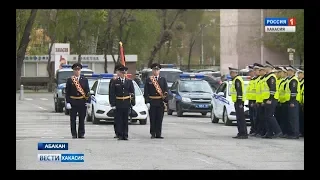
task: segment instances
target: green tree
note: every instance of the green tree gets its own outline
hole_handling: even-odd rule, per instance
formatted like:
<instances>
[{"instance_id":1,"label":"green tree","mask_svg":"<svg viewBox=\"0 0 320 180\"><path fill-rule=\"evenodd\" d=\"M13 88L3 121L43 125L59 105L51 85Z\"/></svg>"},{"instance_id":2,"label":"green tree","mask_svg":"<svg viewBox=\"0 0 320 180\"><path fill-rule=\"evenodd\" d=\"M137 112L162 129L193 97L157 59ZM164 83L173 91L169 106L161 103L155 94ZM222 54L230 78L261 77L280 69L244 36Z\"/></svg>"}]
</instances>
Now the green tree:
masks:
<instances>
[{"instance_id":1,"label":"green tree","mask_svg":"<svg viewBox=\"0 0 320 180\"><path fill-rule=\"evenodd\" d=\"M39 10L35 9L32 9L25 25L24 28L21 39L19 42L19 47L17 51L16 58L17 69L16 74L16 90L18 90L20 86L21 76L21 70L25 55L27 47L29 43L30 39L30 37L29 37L34 23L36 18L37 12ZM17 11L19 11L18 9Z\"/></svg>"}]
</instances>

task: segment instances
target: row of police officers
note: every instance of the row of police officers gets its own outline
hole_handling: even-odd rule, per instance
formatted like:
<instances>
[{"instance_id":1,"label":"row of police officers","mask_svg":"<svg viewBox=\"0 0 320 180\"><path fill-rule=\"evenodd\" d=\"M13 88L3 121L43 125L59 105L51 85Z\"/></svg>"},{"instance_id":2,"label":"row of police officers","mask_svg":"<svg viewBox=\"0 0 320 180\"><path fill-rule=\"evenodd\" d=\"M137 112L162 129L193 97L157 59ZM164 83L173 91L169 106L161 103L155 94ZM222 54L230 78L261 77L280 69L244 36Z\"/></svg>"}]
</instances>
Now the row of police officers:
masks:
<instances>
[{"instance_id":1,"label":"row of police officers","mask_svg":"<svg viewBox=\"0 0 320 180\"><path fill-rule=\"evenodd\" d=\"M251 79L246 89L244 89L244 82L241 76L238 75L238 69L229 67L230 74L232 78L232 86L230 90L230 93L235 106L238 130L238 134L232 138L243 139L248 139L248 134L246 124L244 110L244 101L248 100L251 127L249 135L264 138L275 138L279 137L291 139L297 139L301 136L304 136L304 71L297 69L293 66L281 67L274 67L271 63L267 62L263 65L256 63L250 67L249 65Z\"/></svg>"}]
</instances>

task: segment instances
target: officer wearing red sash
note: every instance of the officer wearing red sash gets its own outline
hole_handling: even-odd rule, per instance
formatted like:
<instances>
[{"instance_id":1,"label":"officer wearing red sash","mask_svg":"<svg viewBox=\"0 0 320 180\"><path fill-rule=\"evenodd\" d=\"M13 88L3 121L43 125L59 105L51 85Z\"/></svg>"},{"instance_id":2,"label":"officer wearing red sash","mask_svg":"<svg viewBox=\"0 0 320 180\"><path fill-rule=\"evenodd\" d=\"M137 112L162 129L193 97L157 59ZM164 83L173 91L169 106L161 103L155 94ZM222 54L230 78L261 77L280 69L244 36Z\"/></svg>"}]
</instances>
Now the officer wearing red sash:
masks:
<instances>
[{"instance_id":1,"label":"officer wearing red sash","mask_svg":"<svg viewBox=\"0 0 320 180\"><path fill-rule=\"evenodd\" d=\"M128 68L124 66L122 66L118 68L119 72L119 77L112 82L110 89L109 95L109 99L112 109L117 113L115 113L117 133L118 137L118 140L128 140L128 121L129 111L130 107L135 105L134 86L132 80L128 79L125 75L127 72Z\"/></svg>"},{"instance_id":2,"label":"officer wearing red sash","mask_svg":"<svg viewBox=\"0 0 320 180\"><path fill-rule=\"evenodd\" d=\"M88 98L89 96L90 90L88 82L88 79L80 75L82 67L83 66L79 63L75 63L72 67L74 75L67 79L66 86L66 108L71 110L70 113L70 123L72 138L84 138L85 132L85 128L84 121L86 114L86 106L88 102ZM78 131L77 133L76 126L76 121L77 113L79 116L79 122Z\"/></svg>"},{"instance_id":3,"label":"officer wearing red sash","mask_svg":"<svg viewBox=\"0 0 320 180\"><path fill-rule=\"evenodd\" d=\"M119 73L119 69L121 66L122 65L118 64L116 65L115 66L115 70L116 76L110 80L109 87L109 91L110 93L110 88L112 84L114 81L114 80L118 79L120 71ZM118 138L119 137L117 132L116 123L115 111L113 112L114 116L114 130L115 134L114 138Z\"/></svg>"},{"instance_id":4,"label":"officer wearing red sash","mask_svg":"<svg viewBox=\"0 0 320 180\"><path fill-rule=\"evenodd\" d=\"M144 88L144 92L145 102L148 107L149 111L150 121L150 131L151 137L152 139L156 138L163 139L161 135L162 131L162 124L164 113L164 103L168 102L167 96L168 88L166 79L163 77L159 76L161 67L161 65L157 63L153 63L150 68L152 69L152 76L146 79L145 85Z\"/></svg>"}]
</instances>

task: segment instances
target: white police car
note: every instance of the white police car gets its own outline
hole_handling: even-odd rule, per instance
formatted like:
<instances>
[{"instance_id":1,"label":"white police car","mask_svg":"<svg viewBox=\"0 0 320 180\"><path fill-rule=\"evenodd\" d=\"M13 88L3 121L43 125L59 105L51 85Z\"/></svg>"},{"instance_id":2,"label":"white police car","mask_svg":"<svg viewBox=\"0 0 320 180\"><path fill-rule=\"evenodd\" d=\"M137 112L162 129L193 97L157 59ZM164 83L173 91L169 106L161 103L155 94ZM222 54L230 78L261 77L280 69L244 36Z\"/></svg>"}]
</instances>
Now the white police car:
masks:
<instances>
[{"instance_id":1,"label":"white police car","mask_svg":"<svg viewBox=\"0 0 320 180\"><path fill-rule=\"evenodd\" d=\"M213 95L213 107L211 113L211 119L212 123L218 123L220 118L227 126L234 124L232 123L236 120L236 115L235 111L234 104L232 101L230 91L232 83L231 79L229 76L227 81L226 81L221 84ZM248 101L247 99L244 103L245 107L244 105L245 117L247 122L250 122L249 116ZM244 84L244 89L245 91L249 83L250 77L246 76L243 76Z\"/></svg>"},{"instance_id":2,"label":"white police car","mask_svg":"<svg viewBox=\"0 0 320 180\"><path fill-rule=\"evenodd\" d=\"M91 96L91 100L89 105L87 108L87 114L86 121L92 121L93 124L99 124L100 120L104 120L112 122L114 121L114 113L110 105L109 100L109 87L110 79L114 77L114 74L94 74L91 76L99 76L100 78L95 81L92 87L90 92ZM143 94L138 86L134 80L133 82L135 90L136 105L132 109L132 122L138 122L143 125L147 123L148 111L143 95Z\"/></svg>"}]
</instances>

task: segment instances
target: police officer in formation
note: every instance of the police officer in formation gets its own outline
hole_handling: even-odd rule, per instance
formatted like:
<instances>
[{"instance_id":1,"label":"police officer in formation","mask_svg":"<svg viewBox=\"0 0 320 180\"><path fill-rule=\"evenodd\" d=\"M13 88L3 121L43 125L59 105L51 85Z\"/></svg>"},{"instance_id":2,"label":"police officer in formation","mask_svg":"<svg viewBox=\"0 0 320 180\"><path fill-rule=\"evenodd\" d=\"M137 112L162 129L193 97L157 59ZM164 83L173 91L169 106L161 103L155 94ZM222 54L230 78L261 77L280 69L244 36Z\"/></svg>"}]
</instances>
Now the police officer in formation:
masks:
<instances>
[{"instance_id":1,"label":"police officer in formation","mask_svg":"<svg viewBox=\"0 0 320 180\"><path fill-rule=\"evenodd\" d=\"M235 107L237 123L238 133L237 135L232 138L242 139L246 139L248 138L247 127L244 112L244 103L245 99L244 90L244 82L241 76L238 75L238 69L233 68L229 67L230 75L232 78L232 86L230 90L231 97Z\"/></svg>"},{"instance_id":2,"label":"police officer in formation","mask_svg":"<svg viewBox=\"0 0 320 180\"><path fill-rule=\"evenodd\" d=\"M121 66L122 65L119 64L115 65L115 66L114 70L116 74L115 75L110 81L109 86L109 93L110 91L111 85L114 81L115 80L119 77L119 72L120 74L119 70L119 66L120 68ZM119 137L117 132L116 123L116 117L115 110L113 110L114 120L114 130L115 134L114 138L118 138Z\"/></svg>"},{"instance_id":3,"label":"police officer in formation","mask_svg":"<svg viewBox=\"0 0 320 180\"><path fill-rule=\"evenodd\" d=\"M266 128L266 132L263 137L264 138L276 138L282 136L282 132L278 123L274 116L276 107L278 102L278 97L279 97L276 84L276 80L277 80L276 76L272 71L274 68L271 64L267 62L267 63L264 68L265 68L266 74L263 81L261 95L263 99L264 107L265 110L264 119L266 121L266 125L265 130Z\"/></svg>"},{"instance_id":4,"label":"police officer in formation","mask_svg":"<svg viewBox=\"0 0 320 180\"><path fill-rule=\"evenodd\" d=\"M250 129L249 135L252 135L256 133L256 108L255 104L256 99L255 92L255 85L256 79L257 79L259 74L256 68L253 67L255 66L249 66L249 73L250 79L249 84L246 91L246 98L249 102L249 112L251 128Z\"/></svg>"},{"instance_id":5,"label":"police officer in formation","mask_svg":"<svg viewBox=\"0 0 320 180\"><path fill-rule=\"evenodd\" d=\"M72 67L74 75L67 79L66 86L66 109L70 109L70 123L72 138L84 138L85 132L85 126L84 121L86 114L86 106L88 102L90 90L88 82L88 79L80 75L82 67L81 63L76 63L72 65ZM78 131L77 133L76 126L76 121L77 113L79 116L79 122Z\"/></svg>"},{"instance_id":6,"label":"police officer in formation","mask_svg":"<svg viewBox=\"0 0 320 180\"><path fill-rule=\"evenodd\" d=\"M298 78L300 82L300 101L299 99L300 106L299 119L300 135L302 137L304 137L304 72L303 70L299 70L298 73Z\"/></svg>"},{"instance_id":7,"label":"police officer in formation","mask_svg":"<svg viewBox=\"0 0 320 180\"><path fill-rule=\"evenodd\" d=\"M266 72L263 65L256 63L254 67L259 68L259 76L256 80L256 104L257 110L256 125L257 131L256 129L256 134L253 134L257 137L261 137L265 135L266 131L265 126L266 128L266 122L264 119L265 111L264 104L262 96L262 87Z\"/></svg>"},{"instance_id":8,"label":"police officer in formation","mask_svg":"<svg viewBox=\"0 0 320 180\"><path fill-rule=\"evenodd\" d=\"M152 69L152 75L146 79L145 85L144 88L144 94L145 102L149 110L150 124L150 129L151 139L157 138L162 139L163 139L162 134L162 124L164 113L164 107L165 109L164 103L168 102L167 96L168 88L166 79L163 77L159 76L161 67L161 65L157 63L153 63L150 68Z\"/></svg>"},{"instance_id":9,"label":"police officer in formation","mask_svg":"<svg viewBox=\"0 0 320 180\"><path fill-rule=\"evenodd\" d=\"M117 68L120 73L119 72L119 77L113 81L110 88L109 97L110 104L112 108L116 113L115 117L116 119L115 123L116 131L118 138L118 140L128 140L128 119L130 107L135 105L134 85L133 84L132 80L126 78L126 75L128 68L124 66L121 66Z\"/></svg>"}]
</instances>

